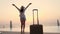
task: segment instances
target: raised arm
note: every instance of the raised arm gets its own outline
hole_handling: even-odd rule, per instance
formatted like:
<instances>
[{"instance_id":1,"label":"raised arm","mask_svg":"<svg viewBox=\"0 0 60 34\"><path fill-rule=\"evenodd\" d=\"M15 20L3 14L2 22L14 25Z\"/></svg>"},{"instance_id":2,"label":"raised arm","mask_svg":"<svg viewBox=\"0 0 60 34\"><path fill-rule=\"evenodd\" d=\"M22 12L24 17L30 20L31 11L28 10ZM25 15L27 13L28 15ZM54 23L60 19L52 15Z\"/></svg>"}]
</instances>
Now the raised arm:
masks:
<instances>
[{"instance_id":1,"label":"raised arm","mask_svg":"<svg viewBox=\"0 0 60 34\"><path fill-rule=\"evenodd\" d=\"M32 3L29 3L25 9L26 10Z\"/></svg>"},{"instance_id":2,"label":"raised arm","mask_svg":"<svg viewBox=\"0 0 60 34\"><path fill-rule=\"evenodd\" d=\"M20 10L15 4L11 4L14 6L19 10Z\"/></svg>"}]
</instances>

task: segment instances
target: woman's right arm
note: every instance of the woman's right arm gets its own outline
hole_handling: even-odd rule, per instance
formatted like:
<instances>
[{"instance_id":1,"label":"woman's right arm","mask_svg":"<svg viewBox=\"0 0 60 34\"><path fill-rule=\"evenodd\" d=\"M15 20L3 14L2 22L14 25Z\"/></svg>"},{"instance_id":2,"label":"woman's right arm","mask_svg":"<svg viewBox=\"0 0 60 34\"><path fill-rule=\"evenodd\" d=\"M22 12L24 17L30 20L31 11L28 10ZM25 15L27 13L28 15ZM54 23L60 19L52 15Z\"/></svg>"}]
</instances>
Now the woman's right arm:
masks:
<instances>
[{"instance_id":1,"label":"woman's right arm","mask_svg":"<svg viewBox=\"0 0 60 34\"><path fill-rule=\"evenodd\" d=\"M14 4L11 4L16 7L14 8L18 8L16 9L21 10Z\"/></svg>"}]
</instances>

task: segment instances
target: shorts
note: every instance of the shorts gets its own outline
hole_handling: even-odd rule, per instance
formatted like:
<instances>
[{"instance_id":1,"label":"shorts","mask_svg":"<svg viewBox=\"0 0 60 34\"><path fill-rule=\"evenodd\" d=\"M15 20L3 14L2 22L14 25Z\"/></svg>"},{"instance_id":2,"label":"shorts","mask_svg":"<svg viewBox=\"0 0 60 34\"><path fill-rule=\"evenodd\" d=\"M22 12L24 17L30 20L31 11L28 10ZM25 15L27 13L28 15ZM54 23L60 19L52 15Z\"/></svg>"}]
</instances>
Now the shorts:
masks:
<instances>
[{"instance_id":1,"label":"shorts","mask_svg":"<svg viewBox=\"0 0 60 34\"><path fill-rule=\"evenodd\" d=\"M26 19L25 15L20 15L20 19L21 21L25 21Z\"/></svg>"}]
</instances>

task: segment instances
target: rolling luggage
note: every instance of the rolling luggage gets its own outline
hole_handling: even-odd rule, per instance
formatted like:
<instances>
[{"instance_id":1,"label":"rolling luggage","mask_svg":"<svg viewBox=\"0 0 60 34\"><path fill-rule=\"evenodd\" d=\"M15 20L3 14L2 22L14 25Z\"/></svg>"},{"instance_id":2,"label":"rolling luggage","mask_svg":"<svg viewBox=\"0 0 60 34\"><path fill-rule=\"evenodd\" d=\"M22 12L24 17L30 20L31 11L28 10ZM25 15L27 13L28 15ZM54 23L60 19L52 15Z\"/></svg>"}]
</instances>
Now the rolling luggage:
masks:
<instances>
[{"instance_id":1,"label":"rolling luggage","mask_svg":"<svg viewBox=\"0 0 60 34\"><path fill-rule=\"evenodd\" d=\"M43 34L43 25L39 24L38 15L38 9L33 9L33 25L30 25L30 34ZM34 24L34 11L37 11L37 24Z\"/></svg>"}]
</instances>

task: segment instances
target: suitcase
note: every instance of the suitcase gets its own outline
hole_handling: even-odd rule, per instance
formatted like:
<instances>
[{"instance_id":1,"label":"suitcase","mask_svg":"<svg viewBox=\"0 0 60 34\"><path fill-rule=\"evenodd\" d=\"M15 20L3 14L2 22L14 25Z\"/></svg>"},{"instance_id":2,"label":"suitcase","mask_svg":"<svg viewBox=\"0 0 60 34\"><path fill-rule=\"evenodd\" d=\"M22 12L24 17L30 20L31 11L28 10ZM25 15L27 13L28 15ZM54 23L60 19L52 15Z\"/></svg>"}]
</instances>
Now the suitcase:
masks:
<instances>
[{"instance_id":1,"label":"suitcase","mask_svg":"<svg viewBox=\"0 0 60 34\"><path fill-rule=\"evenodd\" d=\"M43 34L43 25L41 24L39 24L38 15L38 9L33 9L33 25L30 25L30 34ZM37 11L37 24L34 24L34 11Z\"/></svg>"}]
</instances>

